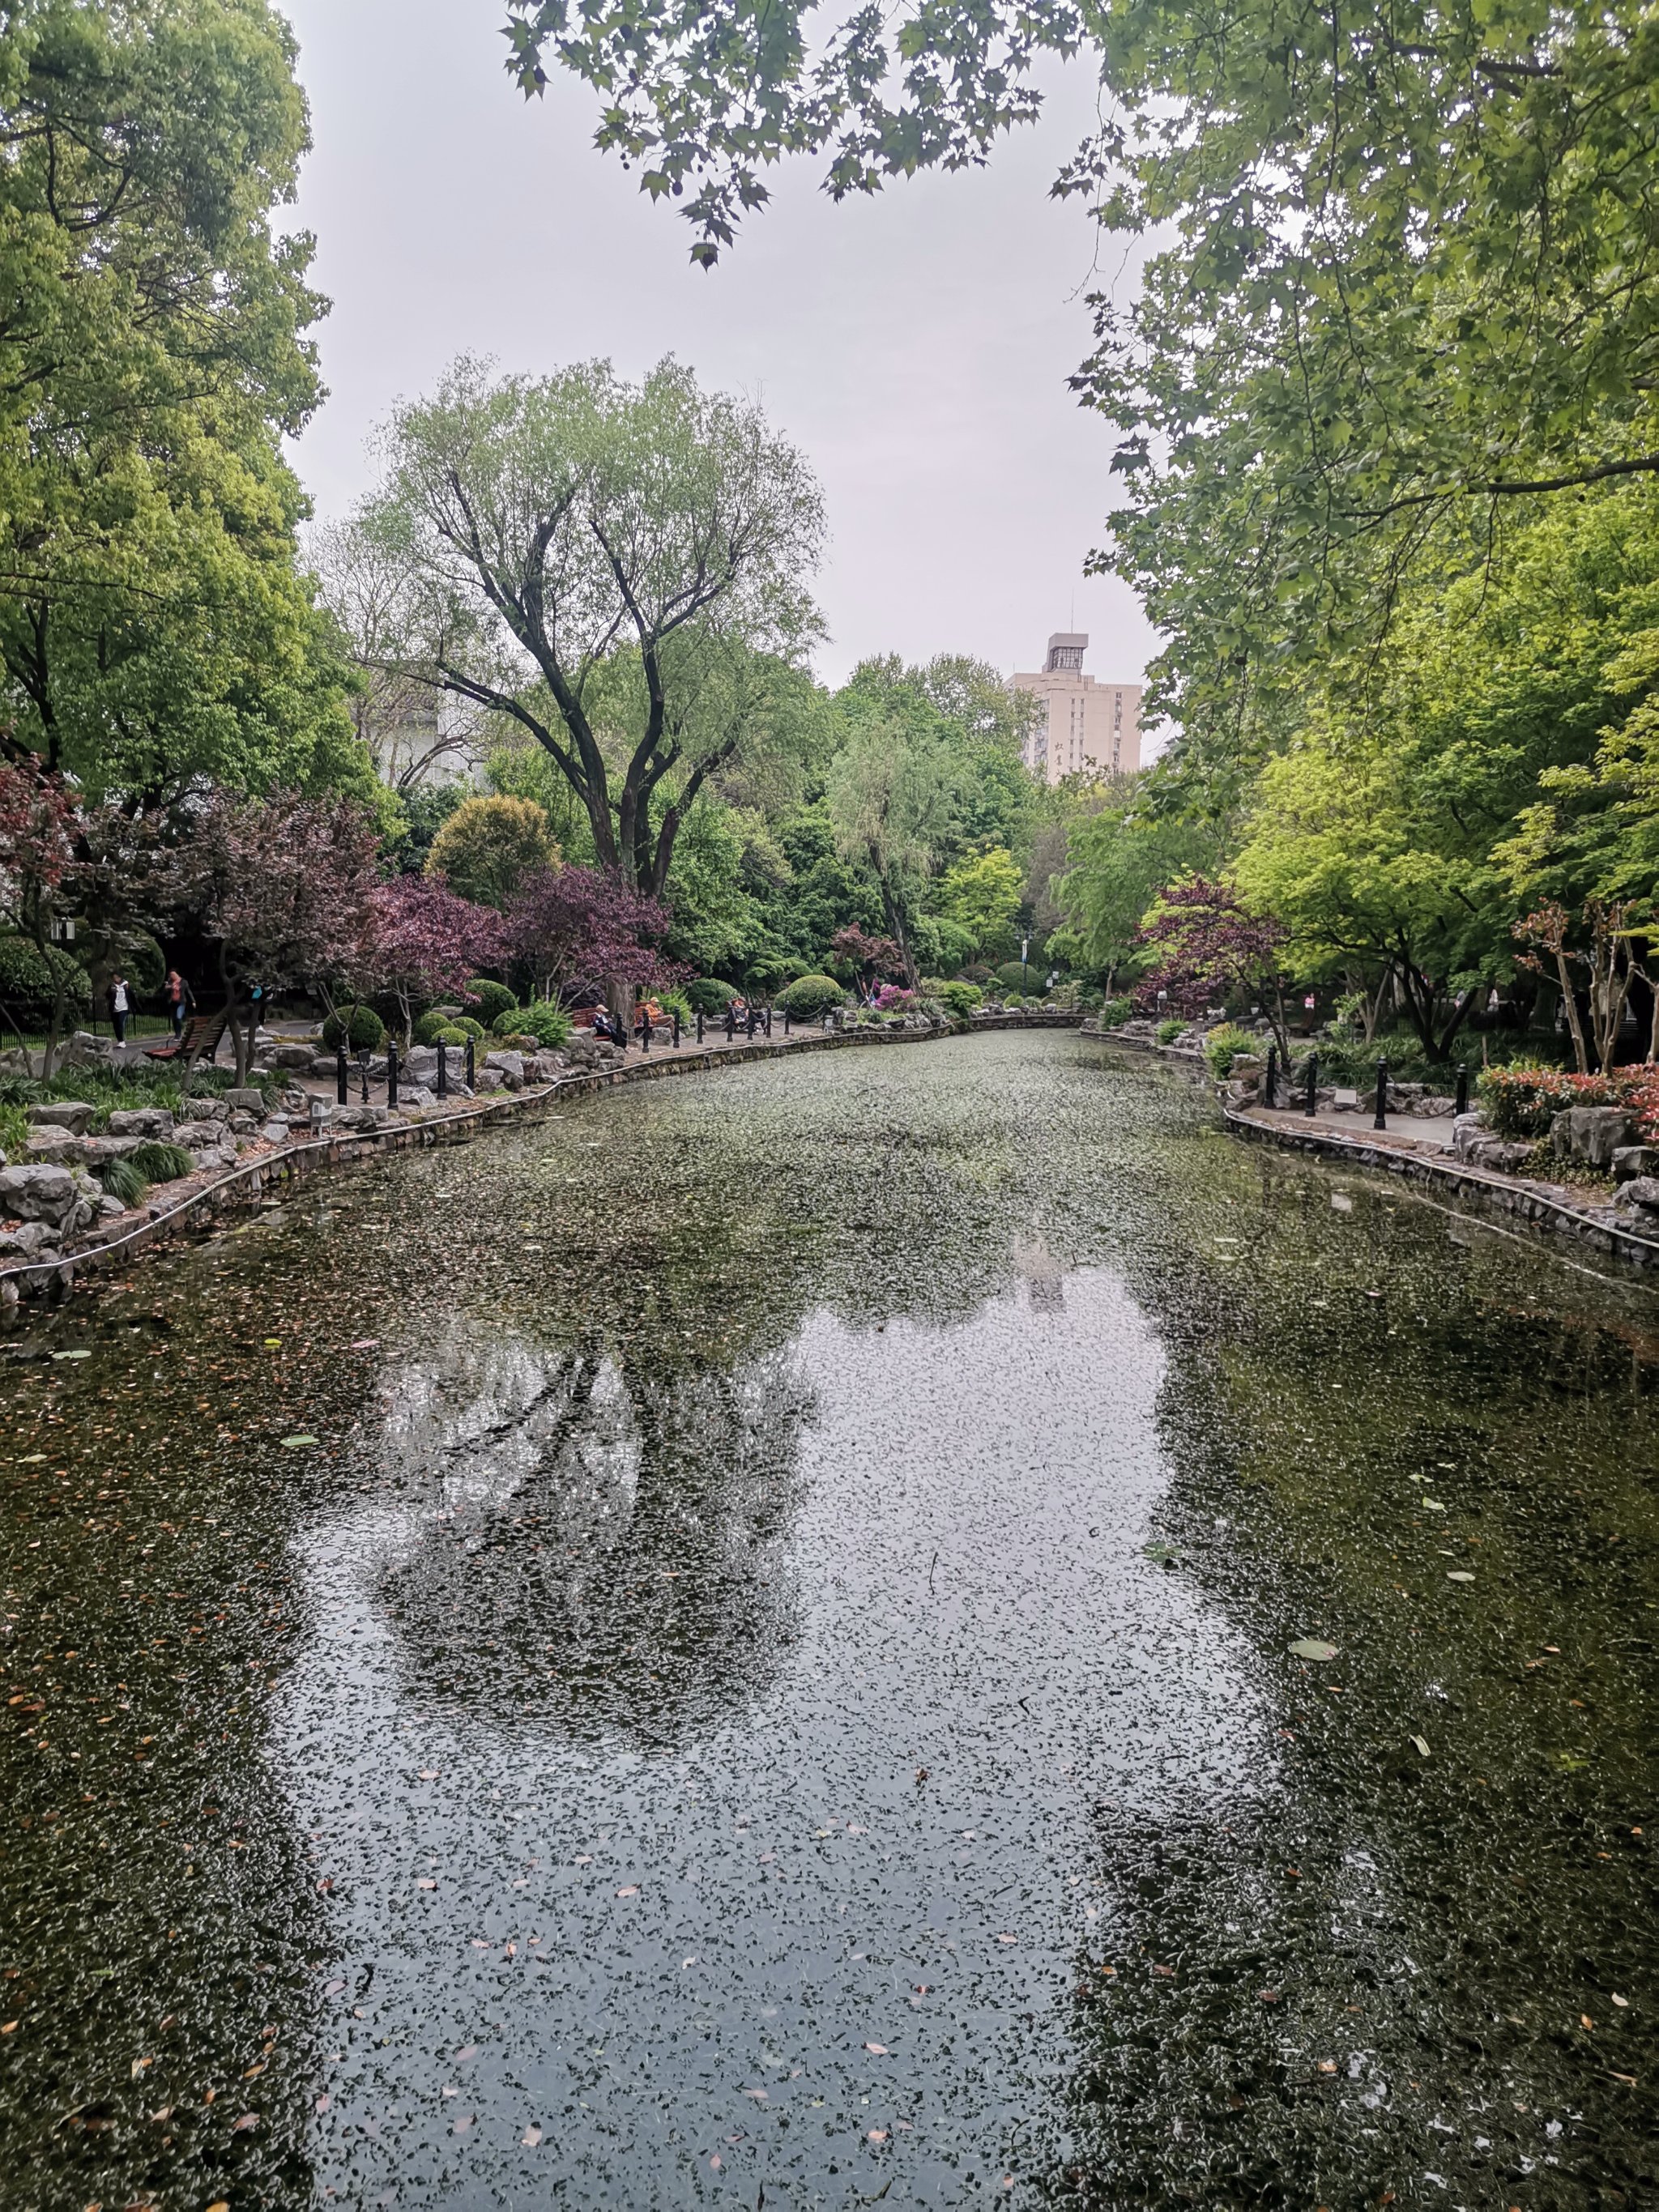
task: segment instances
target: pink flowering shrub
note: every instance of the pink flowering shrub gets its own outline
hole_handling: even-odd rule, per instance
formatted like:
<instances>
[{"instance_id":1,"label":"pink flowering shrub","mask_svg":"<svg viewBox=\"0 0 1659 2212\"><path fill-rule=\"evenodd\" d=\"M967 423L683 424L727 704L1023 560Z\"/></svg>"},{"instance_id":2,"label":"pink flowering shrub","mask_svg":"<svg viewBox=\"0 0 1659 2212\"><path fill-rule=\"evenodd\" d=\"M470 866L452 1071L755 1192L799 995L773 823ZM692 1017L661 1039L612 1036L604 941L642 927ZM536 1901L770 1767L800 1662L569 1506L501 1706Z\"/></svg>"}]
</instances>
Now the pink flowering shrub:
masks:
<instances>
[{"instance_id":1,"label":"pink flowering shrub","mask_svg":"<svg viewBox=\"0 0 1659 2212\"><path fill-rule=\"evenodd\" d=\"M916 1005L916 994L896 984L885 983L878 990L875 999L877 1011L885 1013L903 1013L912 1009Z\"/></svg>"}]
</instances>

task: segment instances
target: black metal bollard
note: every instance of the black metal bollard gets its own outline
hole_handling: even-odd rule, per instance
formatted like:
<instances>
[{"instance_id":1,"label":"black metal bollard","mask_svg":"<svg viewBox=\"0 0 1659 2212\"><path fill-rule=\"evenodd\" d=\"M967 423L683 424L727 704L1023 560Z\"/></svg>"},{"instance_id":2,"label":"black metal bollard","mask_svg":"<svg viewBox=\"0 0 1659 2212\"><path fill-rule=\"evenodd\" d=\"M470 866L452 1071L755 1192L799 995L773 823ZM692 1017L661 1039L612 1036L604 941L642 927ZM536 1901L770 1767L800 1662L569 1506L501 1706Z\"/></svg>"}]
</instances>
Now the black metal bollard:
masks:
<instances>
[{"instance_id":1,"label":"black metal bollard","mask_svg":"<svg viewBox=\"0 0 1659 2212\"><path fill-rule=\"evenodd\" d=\"M640 1033L641 1049L647 1054L651 1048L652 1024L648 1012L642 1013L640 1027Z\"/></svg>"},{"instance_id":2,"label":"black metal bollard","mask_svg":"<svg viewBox=\"0 0 1659 2212\"><path fill-rule=\"evenodd\" d=\"M1386 1060L1379 1060L1377 1064L1375 1110L1373 1127L1379 1131L1387 1127L1386 1112L1388 1071Z\"/></svg>"},{"instance_id":3,"label":"black metal bollard","mask_svg":"<svg viewBox=\"0 0 1659 2212\"><path fill-rule=\"evenodd\" d=\"M1272 1110L1275 1104L1277 1067L1277 1044L1269 1044L1266 1064L1263 1092L1263 1103L1267 1110Z\"/></svg>"},{"instance_id":4,"label":"black metal bollard","mask_svg":"<svg viewBox=\"0 0 1659 2212\"><path fill-rule=\"evenodd\" d=\"M791 1011L786 1007L784 1016L784 1036L787 1038L791 1034Z\"/></svg>"},{"instance_id":5,"label":"black metal bollard","mask_svg":"<svg viewBox=\"0 0 1659 2212\"><path fill-rule=\"evenodd\" d=\"M729 1044L734 1041L736 1028L735 1016L730 1002L728 1002L725 1024L726 1040Z\"/></svg>"},{"instance_id":6,"label":"black metal bollard","mask_svg":"<svg viewBox=\"0 0 1659 2212\"><path fill-rule=\"evenodd\" d=\"M681 1047L681 1015L677 1008L672 1014L672 1037L673 1048L677 1052Z\"/></svg>"},{"instance_id":7,"label":"black metal bollard","mask_svg":"<svg viewBox=\"0 0 1659 2212\"><path fill-rule=\"evenodd\" d=\"M343 1038L337 1046L337 1103L343 1107L349 1102L349 1066L345 1043Z\"/></svg>"},{"instance_id":8,"label":"black metal bollard","mask_svg":"<svg viewBox=\"0 0 1659 2212\"><path fill-rule=\"evenodd\" d=\"M704 1017L702 1010L699 1008L696 1013L696 1042L700 1048L704 1043Z\"/></svg>"},{"instance_id":9,"label":"black metal bollard","mask_svg":"<svg viewBox=\"0 0 1659 2212\"><path fill-rule=\"evenodd\" d=\"M369 1103L368 1074L371 1055L368 1048L359 1048L357 1057L361 1083L361 1103L366 1105Z\"/></svg>"},{"instance_id":10,"label":"black metal bollard","mask_svg":"<svg viewBox=\"0 0 1659 2212\"><path fill-rule=\"evenodd\" d=\"M758 1026L759 1018L757 1011L750 1006L747 1013L746 1035L750 1040L755 1036Z\"/></svg>"},{"instance_id":11,"label":"black metal bollard","mask_svg":"<svg viewBox=\"0 0 1659 2212\"><path fill-rule=\"evenodd\" d=\"M396 1109L398 1103L398 1076L399 1073L398 1050L395 1040L389 1039L387 1043L386 1061L387 1102L389 1108Z\"/></svg>"},{"instance_id":12,"label":"black metal bollard","mask_svg":"<svg viewBox=\"0 0 1659 2212\"><path fill-rule=\"evenodd\" d=\"M447 1046L441 1041L437 1047L437 1060L435 1095L440 1100L447 1098L448 1093L447 1073Z\"/></svg>"},{"instance_id":13,"label":"black metal bollard","mask_svg":"<svg viewBox=\"0 0 1659 2212\"><path fill-rule=\"evenodd\" d=\"M1315 1116L1316 1109L1317 1072L1317 1055L1310 1051L1307 1062L1305 1115L1310 1117Z\"/></svg>"},{"instance_id":14,"label":"black metal bollard","mask_svg":"<svg viewBox=\"0 0 1659 2212\"><path fill-rule=\"evenodd\" d=\"M476 1088L475 1072L475 1041L469 1036L465 1047L465 1062L466 1087L471 1091Z\"/></svg>"},{"instance_id":15,"label":"black metal bollard","mask_svg":"<svg viewBox=\"0 0 1659 2212\"><path fill-rule=\"evenodd\" d=\"M1454 1110L1455 1115L1462 1115L1468 1111L1469 1080L1469 1069L1466 1064L1460 1064L1456 1071L1456 1078Z\"/></svg>"}]
</instances>

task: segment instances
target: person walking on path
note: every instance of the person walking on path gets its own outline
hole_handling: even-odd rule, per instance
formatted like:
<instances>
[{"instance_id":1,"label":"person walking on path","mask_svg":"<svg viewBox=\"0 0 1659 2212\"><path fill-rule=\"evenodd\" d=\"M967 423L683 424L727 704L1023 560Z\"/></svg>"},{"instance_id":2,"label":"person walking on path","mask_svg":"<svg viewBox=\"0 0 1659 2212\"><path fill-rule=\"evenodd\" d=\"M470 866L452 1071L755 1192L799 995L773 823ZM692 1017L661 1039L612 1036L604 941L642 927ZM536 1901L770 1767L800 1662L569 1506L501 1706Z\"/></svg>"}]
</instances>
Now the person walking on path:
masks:
<instances>
[{"instance_id":1,"label":"person walking on path","mask_svg":"<svg viewBox=\"0 0 1659 2212\"><path fill-rule=\"evenodd\" d=\"M109 1010L117 1044L125 1044L127 1018L131 1009L130 990L125 977L117 971L111 977L107 995Z\"/></svg>"},{"instance_id":2,"label":"person walking on path","mask_svg":"<svg viewBox=\"0 0 1659 2212\"><path fill-rule=\"evenodd\" d=\"M193 1003L193 995L188 985L176 969L169 968L164 981L163 993L174 1038L181 1037L188 1010Z\"/></svg>"}]
</instances>

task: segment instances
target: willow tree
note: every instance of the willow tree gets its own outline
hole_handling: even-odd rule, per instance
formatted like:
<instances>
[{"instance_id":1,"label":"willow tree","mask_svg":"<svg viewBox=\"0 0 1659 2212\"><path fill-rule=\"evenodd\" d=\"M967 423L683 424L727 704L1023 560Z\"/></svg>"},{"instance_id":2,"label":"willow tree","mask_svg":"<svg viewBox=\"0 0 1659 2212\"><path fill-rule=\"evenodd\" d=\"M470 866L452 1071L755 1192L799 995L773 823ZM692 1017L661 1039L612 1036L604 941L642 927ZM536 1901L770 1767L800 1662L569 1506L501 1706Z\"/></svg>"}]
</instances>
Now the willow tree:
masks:
<instances>
[{"instance_id":1,"label":"willow tree","mask_svg":"<svg viewBox=\"0 0 1659 2212\"><path fill-rule=\"evenodd\" d=\"M653 897L664 892L680 823L700 794L727 775L760 774L769 749L794 743L795 716L766 711L768 685L787 691L819 622L805 587L823 532L820 490L805 463L751 404L702 390L690 371L666 359L636 386L618 379L606 362L583 363L546 378L495 377L477 361L459 360L431 397L399 409L384 435L385 479L355 526L402 566L396 650L382 653L386 665L515 723L544 749L586 811L598 860Z\"/></svg>"},{"instance_id":2,"label":"willow tree","mask_svg":"<svg viewBox=\"0 0 1659 2212\"><path fill-rule=\"evenodd\" d=\"M854 717L849 739L830 767L826 796L837 848L843 860L867 868L878 884L889 933L897 946L907 984L915 989L919 978L914 935L921 889L954 843L963 794L963 765L933 726L915 717L907 720L877 709Z\"/></svg>"}]
</instances>

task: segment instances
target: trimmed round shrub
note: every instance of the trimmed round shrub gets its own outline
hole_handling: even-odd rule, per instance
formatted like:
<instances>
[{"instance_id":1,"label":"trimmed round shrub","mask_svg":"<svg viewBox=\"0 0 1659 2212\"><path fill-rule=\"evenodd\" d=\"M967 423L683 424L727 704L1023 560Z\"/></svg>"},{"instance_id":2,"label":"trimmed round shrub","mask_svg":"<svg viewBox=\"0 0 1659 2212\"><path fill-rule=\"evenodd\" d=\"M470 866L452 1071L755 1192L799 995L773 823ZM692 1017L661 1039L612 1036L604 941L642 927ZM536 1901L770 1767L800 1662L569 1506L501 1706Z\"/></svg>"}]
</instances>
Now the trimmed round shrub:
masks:
<instances>
[{"instance_id":1,"label":"trimmed round shrub","mask_svg":"<svg viewBox=\"0 0 1659 2212\"><path fill-rule=\"evenodd\" d=\"M1182 1036L1190 1025L1184 1018L1170 1017L1159 1022L1155 1031L1156 1042L1161 1045L1168 1045Z\"/></svg>"},{"instance_id":2,"label":"trimmed round shrub","mask_svg":"<svg viewBox=\"0 0 1659 2212\"><path fill-rule=\"evenodd\" d=\"M145 1141L127 1157L127 1162L137 1175L147 1183L166 1182L191 1173L194 1164L189 1152L178 1144L164 1141Z\"/></svg>"},{"instance_id":3,"label":"trimmed round shrub","mask_svg":"<svg viewBox=\"0 0 1659 2212\"><path fill-rule=\"evenodd\" d=\"M808 974L790 983L779 996L776 1006L795 1020L810 1021L820 1019L830 1008L840 1006L847 996L843 987L827 975Z\"/></svg>"},{"instance_id":4,"label":"trimmed round shrub","mask_svg":"<svg viewBox=\"0 0 1659 2212\"><path fill-rule=\"evenodd\" d=\"M512 1035L532 1037L541 1049L558 1049L568 1042L574 1028L568 1014L549 1000L543 1000L500 1014L495 1024L495 1034L502 1036Z\"/></svg>"},{"instance_id":5,"label":"trimmed round shrub","mask_svg":"<svg viewBox=\"0 0 1659 2212\"><path fill-rule=\"evenodd\" d=\"M705 1016L723 1015L728 1004L739 994L733 986L716 979L698 977L684 986L684 997L693 1012L702 1012Z\"/></svg>"},{"instance_id":6,"label":"trimmed round shrub","mask_svg":"<svg viewBox=\"0 0 1659 2212\"><path fill-rule=\"evenodd\" d=\"M131 1157L109 1160L103 1164L99 1179L105 1193L129 1209L141 1204L149 1186Z\"/></svg>"},{"instance_id":7,"label":"trimmed round shrub","mask_svg":"<svg viewBox=\"0 0 1659 2212\"><path fill-rule=\"evenodd\" d=\"M412 1041L416 1046L429 1047L448 1040L441 1034L452 1025L452 1018L428 1012L418 1018L412 1026Z\"/></svg>"},{"instance_id":8,"label":"trimmed round shrub","mask_svg":"<svg viewBox=\"0 0 1659 2212\"><path fill-rule=\"evenodd\" d=\"M343 1038L351 1052L368 1048L371 1053L380 1051L386 1041L386 1029L380 1016L368 1006L360 1005L348 1010L345 1019L338 1013L330 1015L323 1024L322 1040L325 1049L335 1050Z\"/></svg>"},{"instance_id":9,"label":"trimmed round shrub","mask_svg":"<svg viewBox=\"0 0 1659 2212\"><path fill-rule=\"evenodd\" d=\"M92 1011L92 979L80 962L61 948L52 947L45 957L31 940L15 933L0 934L0 1000L19 1027L27 1031L43 1030L50 1020L54 1000L54 972L65 975L69 985L68 1012L73 1022L85 1021Z\"/></svg>"},{"instance_id":10,"label":"trimmed round shrub","mask_svg":"<svg viewBox=\"0 0 1659 2212\"><path fill-rule=\"evenodd\" d=\"M1018 961L1010 961L1000 964L994 970L994 979L1006 991L1024 993L1032 981L1036 981L1040 993L1043 977L1047 972L1039 963L1023 963Z\"/></svg>"},{"instance_id":11,"label":"trimmed round shrub","mask_svg":"<svg viewBox=\"0 0 1659 2212\"><path fill-rule=\"evenodd\" d=\"M489 979L476 977L469 980L464 988L464 994L471 1015L488 1030L497 1030L497 1017L517 1008L518 1002L514 993L505 984Z\"/></svg>"},{"instance_id":12,"label":"trimmed round shrub","mask_svg":"<svg viewBox=\"0 0 1659 2212\"><path fill-rule=\"evenodd\" d=\"M434 1046L441 1045L447 1048L464 1048L469 1041L469 1031L463 1030L457 1024L441 1024L434 1033L424 1041Z\"/></svg>"},{"instance_id":13,"label":"trimmed round shrub","mask_svg":"<svg viewBox=\"0 0 1659 2212\"><path fill-rule=\"evenodd\" d=\"M954 981L941 983L929 994L939 1002L952 1019L966 1019L982 1002L984 994L978 987L969 982Z\"/></svg>"}]
</instances>

